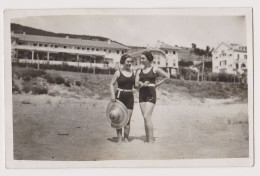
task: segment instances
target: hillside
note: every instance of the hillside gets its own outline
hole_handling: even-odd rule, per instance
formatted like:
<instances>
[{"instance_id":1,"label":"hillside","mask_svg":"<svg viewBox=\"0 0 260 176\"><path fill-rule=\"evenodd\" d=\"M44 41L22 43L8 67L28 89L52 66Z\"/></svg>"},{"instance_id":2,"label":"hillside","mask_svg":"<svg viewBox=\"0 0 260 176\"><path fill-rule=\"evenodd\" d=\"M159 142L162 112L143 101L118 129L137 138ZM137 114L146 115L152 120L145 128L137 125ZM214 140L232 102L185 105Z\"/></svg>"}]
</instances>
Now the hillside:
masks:
<instances>
[{"instance_id":1,"label":"hillside","mask_svg":"<svg viewBox=\"0 0 260 176\"><path fill-rule=\"evenodd\" d=\"M33 35L47 36L54 37L59 37L66 38L64 37L69 36L69 38L73 38L87 40L91 40L104 41L111 40L111 39L99 36L81 35L72 34L62 33L56 33L43 30L30 27L21 25L19 24L11 23L11 31L13 31L15 33L20 33L20 34L25 32L26 34ZM112 40L112 41L125 46L124 44Z\"/></svg>"},{"instance_id":2,"label":"hillside","mask_svg":"<svg viewBox=\"0 0 260 176\"><path fill-rule=\"evenodd\" d=\"M178 53L179 59L179 61L183 60L184 61L201 61L203 58L203 56L199 56L199 55L193 53L193 49L192 48L184 47L179 47ZM211 57L207 57L209 58L204 58L205 60L210 61L211 61Z\"/></svg>"}]
</instances>

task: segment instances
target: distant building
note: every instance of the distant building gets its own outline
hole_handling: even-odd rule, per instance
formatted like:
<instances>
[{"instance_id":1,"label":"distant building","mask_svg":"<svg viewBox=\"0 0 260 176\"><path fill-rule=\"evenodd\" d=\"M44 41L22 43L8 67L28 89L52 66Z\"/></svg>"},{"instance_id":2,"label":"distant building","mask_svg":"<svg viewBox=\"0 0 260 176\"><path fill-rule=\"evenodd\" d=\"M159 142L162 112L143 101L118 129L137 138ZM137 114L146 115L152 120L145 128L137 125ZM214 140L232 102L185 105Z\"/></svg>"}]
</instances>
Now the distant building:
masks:
<instances>
[{"instance_id":1,"label":"distant building","mask_svg":"<svg viewBox=\"0 0 260 176\"><path fill-rule=\"evenodd\" d=\"M86 40L70 38L68 37L64 38L58 37L42 36L22 34L14 34L13 31L11 35L12 49L12 59L19 60L19 62L35 63L46 64L55 64L57 65L65 63L69 65L87 67L97 67L101 68L108 67L115 67L119 66L120 57L130 49L125 46L115 42L108 40L109 41Z\"/></svg>"},{"instance_id":2,"label":"distant building","mask_svg":"<svg viewBox=\"0 0 260 176\"><path fill-rule=\"evenodd\" d=\"M154 66L156 66L160 67L162 65L161 63L162 59L165 63L166 59L166 54L162 50L155 48L145 48L147 49L143 49L133 53L129 53L133 56L134 60L134 67L138 68L141 67L140 57L144 51L150 51L152 54L154 58L153 63ZM166 67L166 65L163 66Z\"/></svg>"},{"instance_id":3,"label":"distant building","mask_svg":"<svg viewBox=\"0 0 260 176\"><path fill-rule=\"evenodd\" d=\"M159 67L172 68L178 68L178 52L179 48L172 46L160 41L157 41L156 47L161 50L164 51L166 57L167 58L160 61L157 63Z\"/></svg>"},{"instance_id":4,"label":"distant building","mask_svg":"<svg viewBox=\"0 0 260 176\"><path fill-rule=\"evenodd\" d=\"M133 55L134 59L134 66L135 68L139 68L141 66L140 63L140 58L141 54L145 51L151 51L152 55L154 56L153 65L166 70L169 73L173 74L178 67L178 48L164 43L159 41L158 40L155 47L148 47L145 49L142 48L135 52L131 53Z\"/></svg>"},{"instance_id":5,"label":"distant building","mask_svg":"<svg viewBox=\"0 0 260 176\"><path fill-rule=\"evenodd\" d=\"M212 69L213 73L220 73L239 74L246 73L247 69L247 47L245 46L240 45L236 44L230 44L223 42L218 45L218 46L212 53Z\"/></svg>"},{"instance_id":6,"label":"distant building","mask_svg":"<svg viewBox=\"0 0 260 176\"><path fill-rule=\"evenodd\" d=\"M129 54L138 52L139 51L145 50L147 47L141 46L128 46L130 49L128 51Z\"/></svg>"}]
</instances>

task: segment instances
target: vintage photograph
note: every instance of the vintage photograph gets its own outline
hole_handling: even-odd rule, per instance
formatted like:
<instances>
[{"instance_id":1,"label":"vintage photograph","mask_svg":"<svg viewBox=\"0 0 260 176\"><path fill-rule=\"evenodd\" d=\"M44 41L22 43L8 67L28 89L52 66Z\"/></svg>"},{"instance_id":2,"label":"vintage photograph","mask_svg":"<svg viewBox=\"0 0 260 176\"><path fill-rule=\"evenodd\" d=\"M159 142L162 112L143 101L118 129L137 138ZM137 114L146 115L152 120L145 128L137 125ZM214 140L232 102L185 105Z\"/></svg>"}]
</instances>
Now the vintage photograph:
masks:
<instances>
[{"instance_id":1,"label":"vintage photograph","mask_svg":"<svg viewBox=\"0 0 260 176\"><path fill-rule=\"evenodd\" d=\"M6 115L7 125L7 132L12 138L6 138L8 147L7 157L13 161L82 161L93 162L132 161L151 162L157 160L165 162L176 161L204 160L203 166L211 165L210 160L234 160L245 159L244 165L252 165L253 149L252 76L253 63L252 46L252 9L221 9L187 9L124 9L97 10L92 9L74 10L73 13L48 11L37 13L32 12L13 15L15 11L11 11L6 32L10 48L6 52L9 57L5 57L5 62L9 62L10 70L9 74L10 88L10 114Z\"/></svg>"}]
</instances>

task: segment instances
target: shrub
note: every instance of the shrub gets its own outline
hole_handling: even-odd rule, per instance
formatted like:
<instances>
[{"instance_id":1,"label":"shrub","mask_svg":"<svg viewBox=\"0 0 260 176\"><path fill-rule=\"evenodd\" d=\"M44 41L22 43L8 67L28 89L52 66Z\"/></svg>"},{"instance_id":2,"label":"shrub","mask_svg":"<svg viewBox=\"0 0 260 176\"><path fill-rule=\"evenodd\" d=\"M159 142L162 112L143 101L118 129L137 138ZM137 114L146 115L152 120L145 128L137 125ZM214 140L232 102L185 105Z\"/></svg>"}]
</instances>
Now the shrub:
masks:
<instances>
[{"instance_id":1,"label":"shrub","mask_svg":"<svg viewBox=\"0 0 260 176\"><path fill-rule=\"evenodd\" d=\"M238 76L226 73L218 73L217 76L218 81L223 82L233 82L233 81L235 78L237 82L239 79L238 80Z\"/></svg>"},{"instance_id":2,"label":"shrub","mask_svg":"<svg viewBox=\"0 0 260 176\"><path fill-rule=\"evenodd\" d=\"M33 78L38 77L40 77L46 74L47 73L43 70L28 69L24 69L26 70L22 70L21 73L22 77L27 77L25 76Z\"/></svg>"},{"instance_id":3,"label":"shrub","mask_svg":"<svg viewBox=\"0 0 260 176\"><path fill-rule=\"evenodd\" d=\"M18 78L16 79L21 79L27 82L31 80L32 78L41 77L45 75L47 73L43 70L39 70L30 68L23 68L17 67L13 67L12 72L13 77Z\"/></svg>"},{"instance_id":4,"label":"shrub","mask_svg":"<svg viewBox=\"0 0 260 176\"><path fill-rule=\"evenodd\" d=\"M182 67L188 67L194 64L193 63L192 61L184 61L182 60L178 62L178 65Z\"/></svg>"},{"instance_id":5,"label":"shrub","mask_svg":"<svg viewBox=\"0 0 260 176\"><path fill-rule=\"evenodd\" d=\"M65 83L65 86L70 87L70 83L71 84L69 80L68 79Z\"/></svg>"},{"instance_id":6,"label":"shrub","mask_svg":"<svg viewBox=\"0 0 260 176\"><path fill-rule=\"evenodd\" d=\"M63 77L59 76L55 78L55 82L58 84L64 84L65 83L65 79Z\"/></svg>"},{"instance_id":7,"label":"shrub","mask_svg":"<svg viewBox=\"0 0 260 176\"><path fill-rule=\"evenodd\" d=\"M53 76L49 74L47 74L46 73L45 78L47 81L48 82L53 84L54 82L55 84L55 80Z\"/></svg>"},{"instance_id":8,"label":"shrub","mask_svg":"<svg viewBox=\"0 0 260 176\"><path fill-rule=\"evenodd\" d=\"M238 86L239 89L246 90L248 89L248 85L244 83L239 83Z\"/></svg>"},{"instance_id":9,"label":"shrub","mask_svg":"<svg viewBox=\"0 0 260 176\"><path fill-rule=\"evenodd\" d=\"M227 86L224 88L226 91L231 91L231 88Z\"/></svg>"},{"instance_id":10,"label":"shrub","mask_svg":"<svg viewBox=\"0 0 260 176\"><path fill-rule=\"evenodd\" d=\"M80 81L76 81L75 84L80 87L81 86L81 82Z\"/></svg>"},{"instance_id":11,"label":"shrub","mask_svg":"<svg viewBox=\"0 0 260 176\"><path fill-rule=\"evenodd\" d=\"M26 93L32 92L30 93L34 94L46 94L48 93L48 89L45 87L41 85L25 84L23 88L23 91Z\"/></svg>"},{"instance_id":12,"label":"shrub","mask_svg":"<svg viewBox=\"0 0 260 176\"><path fill-rule=\"evenodd\" d=\"M21 103L24 104L31 104L31 101L28 99L23 100Z\"/></svg>"},{"instance_id":13,"label":"shrub","mask_svg":"<svg viewBox=\"0 0 260 176\"><path fill-rule=\"evenodd\" d=\"M12 83L12 92L15 93L13 92L21 93L21 92L18 86L13 82Z\"/></svg>"},{"instance_id":14,"label":"shrub","mask_svg":"<svg viewBox=\"0 0 260 176\"><path fill-rule=\"evenodd\" d=\"M28 82L24 82L22 83L23 87L23 91L26 93L39 94L47 94L48 90L43 81L43 78L35 78L33 79Z\"/></svg>"},{"instance_id":15,"label":"shrub","mask_svg":"<svg viewBox=\"0 0 260 176\"><path fill-rule=\"evenodd\" d=\"M32 92L34 93L32 94L47 94L48 93L48 89L47 88L43 86L38 85L34 87Z\"/></svg>"},{"instance_id":16,"label":"shrub","mask_svg":"<svg viewBox=\"0 0 260 176\"><path fill-rule=\"evenodd\" d=\"M53 92L48 92L48 96L49 95L54 97L60 95L60 93L56 91L51 91Z\"/></svg>"},{"instance_id":17,"label":"shrub","mask_svg":"<svg viewBox=\"0 0 260 176\"><path fill-rule=\"evenodd\" d=\"M26 93L28 93L32 91L33 87L32 85L28 84L24 84L23 87L23 91Z\"/></svg>"},{"instance_id":18,"label":"shrub","mask_svg":"<svg viewBox=\"0 0 260 176\"><path fill-rule=\"evenodd\" d=\"M59 70L64 71L77 72L92 73L94 72L94 68L92 67L81 67L68 65L65 61L63 64L59 65L44 64L40 64L40 68L44 70L43 70L38 70L40 75L46 73L43 71L47 69L52 70ZM37 63L19 63L12 62L12 66L15 67L15 66L22 67L29 67L25 69L36 70L37 68ZM114 68L100 68L96 67L95 69L95 73L98 74L115 74L113 73L117 70Z\"/></svg>"}]
</instances>

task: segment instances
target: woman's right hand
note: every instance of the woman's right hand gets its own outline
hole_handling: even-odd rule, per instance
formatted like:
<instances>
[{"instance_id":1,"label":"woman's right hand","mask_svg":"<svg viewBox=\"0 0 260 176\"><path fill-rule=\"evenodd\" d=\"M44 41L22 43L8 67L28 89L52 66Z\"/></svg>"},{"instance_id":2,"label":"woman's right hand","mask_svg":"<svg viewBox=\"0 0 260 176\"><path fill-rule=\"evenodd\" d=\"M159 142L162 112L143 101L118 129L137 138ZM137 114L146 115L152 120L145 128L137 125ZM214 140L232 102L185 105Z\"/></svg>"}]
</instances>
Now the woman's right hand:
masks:
<instances>
[{"instance_id":1,"label":"woman's right hand","mask_svg":"<svg viewBox=\"0 0 260 176\"><path fill-rule=\"evenodd\" d=\"M111 97L111 101L114 102L116 102L116 98L115 97Z\"/></svg>"},{"instance_id":2,"label":"woman's right hand","mask_svg":"<svg viewBox=\"0 0 260 176\"><path fill-rule=\"evenodd\" d=\"M138 85L139 87L143 87L143 83L140 81L139 80Z\"/></svg>"}]
</instances>

